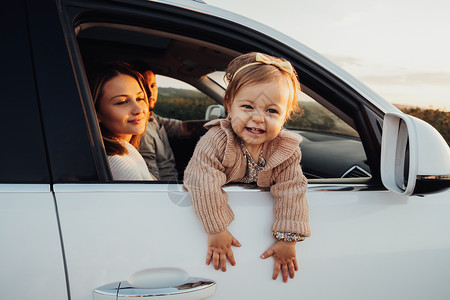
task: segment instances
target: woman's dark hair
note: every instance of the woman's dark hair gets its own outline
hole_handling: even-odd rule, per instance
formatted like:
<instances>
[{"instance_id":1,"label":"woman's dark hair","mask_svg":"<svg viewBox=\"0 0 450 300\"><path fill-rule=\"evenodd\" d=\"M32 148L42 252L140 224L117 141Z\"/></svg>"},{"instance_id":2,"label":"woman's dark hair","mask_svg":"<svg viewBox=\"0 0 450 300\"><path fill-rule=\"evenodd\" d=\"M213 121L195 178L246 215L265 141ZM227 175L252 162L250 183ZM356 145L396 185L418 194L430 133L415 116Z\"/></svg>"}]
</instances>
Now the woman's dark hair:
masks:
<instances>
[{"instance_id":1,"label":"woman's dark hair","mask_svg":"<svg viewBox=\"0 0 450 300\"><path fill-rule=\"evenodd\" d=\"M145 95L146 102L148 99L143 76L133 68L130 64L123 62L110 62L100 67L92 77L90 81L90 86L95 109L98 111L100 99L103 97L103 89L106 83L119 75L127 75L133 77L137 81ZM99 125L107 155L123 155L129 153L120 142L115 139L113 134L106 129L100 122ZM141 137L141 135L133 135L130 141L131 145L138 149Z\"/></svg>"}]
</instances>

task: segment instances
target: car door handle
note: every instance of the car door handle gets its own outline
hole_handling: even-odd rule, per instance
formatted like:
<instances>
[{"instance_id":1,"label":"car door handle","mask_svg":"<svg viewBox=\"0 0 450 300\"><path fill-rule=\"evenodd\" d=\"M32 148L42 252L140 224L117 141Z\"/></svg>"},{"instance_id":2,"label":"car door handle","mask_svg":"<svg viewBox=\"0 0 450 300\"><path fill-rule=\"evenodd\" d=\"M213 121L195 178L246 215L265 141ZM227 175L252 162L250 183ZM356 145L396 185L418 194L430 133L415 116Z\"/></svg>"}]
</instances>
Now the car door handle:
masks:
<instances>
[{"instance_id":1,"label":"car door handle","mask_svg":"<svg viewBox=\"0 0 450 300\"><path fill-rule=\"evenodd\" d=\"M153 270L146 270L136 273L139 276L132 276L129 280L112 283L100 287L94 290L94 300L131 299L168 299L191 300L204 299L212 296L215 292L216 284L214 281L202 278L187 276L180 281L180 270L176 269L155 269ZM161 274L162 280L150 280L156 275ZM174 280L170 280L169 275L173 275Z\"/></svg>"}]
</instances>

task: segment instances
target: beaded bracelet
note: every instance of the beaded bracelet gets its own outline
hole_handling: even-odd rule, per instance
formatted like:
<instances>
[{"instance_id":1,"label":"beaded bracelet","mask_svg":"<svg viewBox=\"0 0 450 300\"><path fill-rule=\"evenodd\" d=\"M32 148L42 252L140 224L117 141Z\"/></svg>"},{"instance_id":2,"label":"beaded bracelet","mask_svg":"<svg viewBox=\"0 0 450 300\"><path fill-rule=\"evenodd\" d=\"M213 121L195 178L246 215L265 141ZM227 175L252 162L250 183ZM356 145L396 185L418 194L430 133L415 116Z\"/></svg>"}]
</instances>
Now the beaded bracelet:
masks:
<instances>
[{"instance_id":1,"label":"beaded bracelet","mask_svg":"<svg viewBox=\"0 0 450 300\"><path fill-rule=\"evenodd\" d=\"M300 242L305 240L305 237L304 237L297 233L289 233L283 232L273 231L273 237L278 240L290 242Z\"/></svg>"}]
</instances>

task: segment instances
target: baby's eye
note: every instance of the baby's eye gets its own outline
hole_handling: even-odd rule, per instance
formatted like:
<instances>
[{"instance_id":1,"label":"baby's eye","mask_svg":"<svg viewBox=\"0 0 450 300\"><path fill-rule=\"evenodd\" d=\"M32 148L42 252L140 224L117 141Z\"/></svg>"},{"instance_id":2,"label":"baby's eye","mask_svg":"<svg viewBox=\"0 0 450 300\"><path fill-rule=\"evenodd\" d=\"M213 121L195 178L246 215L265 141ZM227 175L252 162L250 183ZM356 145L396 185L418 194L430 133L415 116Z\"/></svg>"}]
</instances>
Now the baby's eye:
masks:
<instances>
[{"instance_id":1,"label":"baby's eye","mask_svg":"<svg viewBox=\"0 0 450 300\"><path fill-rule=\"evenodd\" d=\"M135 100L140 101L145 101L145 98L143 97L139 97Z\"/></svg>"},{"instance_id":2,"label":"baby's eye","mask_svg":"<svg viewBox=\"0 0 450 300\"><path fill-rule=\"evenodd\" d=\"M272 114L276 114L279 112L277 110L273 109L268 109L267 112Z\"/></svg>"},{"instance_id":3,"label":"baby's eye","mask_svg":"<svg viewBox=\"0 0 450 300\"><path fill-rule=\"evenodd\" d=\"M248 109L252 109L252 106L248 105L242 105L243 108Z\"/></svg>"}]
</instances>

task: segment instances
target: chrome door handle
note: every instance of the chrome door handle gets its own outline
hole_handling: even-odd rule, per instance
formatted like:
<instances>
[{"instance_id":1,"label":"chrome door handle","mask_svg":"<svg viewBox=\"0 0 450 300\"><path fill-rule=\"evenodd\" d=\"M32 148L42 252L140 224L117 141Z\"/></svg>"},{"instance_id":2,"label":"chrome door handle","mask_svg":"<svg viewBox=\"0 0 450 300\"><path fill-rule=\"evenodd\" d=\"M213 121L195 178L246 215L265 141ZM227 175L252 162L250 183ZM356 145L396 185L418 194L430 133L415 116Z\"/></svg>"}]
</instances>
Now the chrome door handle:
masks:
<instances>
[{"instance_id":1,"label":"chrome door handle","mask_svg":"<svg viewBox=\"0 0 450 300\"><path fill-rule=\"evenodd\" d=\"M158 286L149 283L149 287L147 287L141 283L137 286L132 284L128 281L117 282L105 285L94 290L94 300L131 299L167 299L193 300L202 299L212 296L215 292L216 284L214 281L202 278L194 277L188 277L183 282L179 282L173 286L166 286L162 285Z\"/></svg>"}]
</instances>

